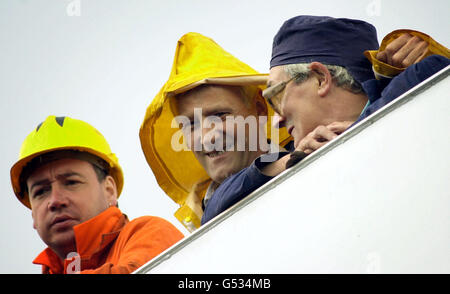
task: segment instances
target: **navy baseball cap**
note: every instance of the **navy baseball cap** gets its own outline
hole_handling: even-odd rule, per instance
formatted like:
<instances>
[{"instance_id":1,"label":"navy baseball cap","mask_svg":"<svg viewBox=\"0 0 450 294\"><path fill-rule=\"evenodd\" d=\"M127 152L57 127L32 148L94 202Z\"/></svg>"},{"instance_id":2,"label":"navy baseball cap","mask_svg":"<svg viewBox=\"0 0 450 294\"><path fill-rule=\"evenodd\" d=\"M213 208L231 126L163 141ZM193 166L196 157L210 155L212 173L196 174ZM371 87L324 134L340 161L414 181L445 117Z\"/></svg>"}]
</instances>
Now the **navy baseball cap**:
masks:
<instances>
[{"instance_id":1,"label":"navy baseball cap","mask_svg":"<svg viewBox=\"0 0 450 294\"><path fill-rule=\"evenodd\" d=\"M375 26L363 21L343 18L334 18L326 16L316 16L300 15L285 21L275 36L273 41L272 56L270 64L270 68L280 65L303 63L310 63L315 61L330 65L338 65L347 69L356 81L360 83L374 78L371 64L364 55L364 51L369 50L376 50L379 48Z\"/></svg>"}]
</instances>

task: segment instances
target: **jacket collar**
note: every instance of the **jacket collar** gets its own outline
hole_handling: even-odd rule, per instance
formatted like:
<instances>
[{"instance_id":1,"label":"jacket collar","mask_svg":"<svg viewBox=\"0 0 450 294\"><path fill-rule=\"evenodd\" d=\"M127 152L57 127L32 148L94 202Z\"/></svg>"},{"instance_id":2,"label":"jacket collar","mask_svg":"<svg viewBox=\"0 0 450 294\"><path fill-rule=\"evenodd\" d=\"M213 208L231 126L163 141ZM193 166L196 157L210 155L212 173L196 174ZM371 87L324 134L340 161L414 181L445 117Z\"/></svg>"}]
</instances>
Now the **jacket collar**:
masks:
<instances>
[{"instance_id":1,"label":"jacket collar","mask_svg":"<svg viewBox=\"0 0 450 294\"><path fill-rule=\"evenodd\" d=\"M115 240L124 226L128 221L127 217L116 207L110 207L95 217L87 221L73 227L76 242L77 252L81 258L81 270L87 266L96 266L99 260L99 255L109 244ZM73 259L67 260L63 263L61 260L51 248L48 248L41 252L33 262L35 264L41 264L43 267L43 273L65 273L65 269L67 265L67 261L71 262Z\"/></svg>"}]
</instances>

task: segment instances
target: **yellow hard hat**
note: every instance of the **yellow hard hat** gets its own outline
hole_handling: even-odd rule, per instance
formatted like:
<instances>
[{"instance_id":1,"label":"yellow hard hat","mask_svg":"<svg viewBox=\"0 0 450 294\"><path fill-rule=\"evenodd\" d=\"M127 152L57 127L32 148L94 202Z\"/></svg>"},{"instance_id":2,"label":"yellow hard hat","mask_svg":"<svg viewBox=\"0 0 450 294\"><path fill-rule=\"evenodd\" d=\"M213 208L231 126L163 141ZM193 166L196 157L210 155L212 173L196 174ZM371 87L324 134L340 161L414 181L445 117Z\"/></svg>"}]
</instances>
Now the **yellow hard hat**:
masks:
<instances>
[{"instance_id":1,"label":"yellow hard hat","mask_svg":"<svg viewBox=\"0 0 450 294\"><path fill-rule=\"evenodd\" d=\"M198 162L191 151L176 151L171 148L171 140L173 136L179 129L170 127L174 116L169 101L176 95L187 91L203 84L208 84L238 86L256 86L263 90L266 84L269 75L259 73L226 51L211 39L198 33L187 33L179 39L172 68L169 79L164 85L148 107L145 117L140 129L140 136L141 146L147 160L160 186L170 198L182 207L174 214L180 222L184 223L186 219L195 219L194 224L198 227L200 222L197 216L192 215L192 209L185 206L187 197L194 190L202 199L211 180L203 168ZM279 144L283 145L292 139L283 127L279 133ZM267 131L270 132L270 118L274 113L272 108L267 104L269 115Z\"/></svg>"},{"instance_id":2,"label":"yellow hard hat","mask_svg":"<svg viewBox=\"0 0 450 294\"><path fill-rule=\"evenodd\" d=\"M85 152L103 159L109 166L109 172L116 182L118 194L119 197L124 183L122 170L118 162L118 158L112 153L108 143L100 132L86 122L68 117L64 117L48 116L45 121L38 125L26 138L22 145L19 155L19 159L12 167L10 172L13 189L16 196L26 207L31 208L27 191L24 191L21 176L24 169L30 161L39 156L54 151L71 150Z\"/></svg>"}]
</instances>

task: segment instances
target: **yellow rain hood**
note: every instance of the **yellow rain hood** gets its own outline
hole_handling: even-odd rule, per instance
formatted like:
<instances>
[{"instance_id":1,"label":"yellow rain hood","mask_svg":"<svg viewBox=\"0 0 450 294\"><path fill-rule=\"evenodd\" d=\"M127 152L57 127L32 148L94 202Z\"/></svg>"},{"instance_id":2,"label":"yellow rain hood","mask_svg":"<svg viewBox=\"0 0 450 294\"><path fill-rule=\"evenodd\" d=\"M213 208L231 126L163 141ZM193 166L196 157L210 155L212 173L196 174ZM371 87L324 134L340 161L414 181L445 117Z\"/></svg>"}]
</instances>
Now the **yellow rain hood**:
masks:
<instances>
[{"instance_id":1,"label":"yellow rain hood","mask_svg":"<svg viewBox=\"0 0 450 294\"><path fill-rule=\"evenodd\" d=\"M170 106L170 100L174 95L182 93L202 84L213 84L238 86L255 85L264 90L268 75L259 73L224 50L211 39L198 33L187 33L178 41L170 77L148 107L145 117L140 129L140 136L141 146L147 160L160 186L170 198L181 206L175 215L189 230L200 226L201 211L193 208L192 198L188 199L188 195L197 194L195 206L199 205L199 199L203 198L210 181L210 179L191 151L176 151L171 148L172 136L180 129L172 127L173 113ZM284 128L279 132L279 143L283 146L292 139ZM270 123L273 111L268 104L269 113L268 124ZM266 129L270 130L270 124Z\"/></svg>"}]
</instances>

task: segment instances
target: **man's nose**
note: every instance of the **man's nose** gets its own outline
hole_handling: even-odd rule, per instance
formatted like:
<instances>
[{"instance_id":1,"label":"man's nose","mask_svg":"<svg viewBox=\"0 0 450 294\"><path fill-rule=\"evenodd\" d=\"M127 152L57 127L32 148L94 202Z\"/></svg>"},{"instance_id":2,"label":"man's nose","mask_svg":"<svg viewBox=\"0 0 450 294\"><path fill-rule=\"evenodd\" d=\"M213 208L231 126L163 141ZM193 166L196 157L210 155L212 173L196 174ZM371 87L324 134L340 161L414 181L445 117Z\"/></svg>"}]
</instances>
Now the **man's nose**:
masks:
<instances>
[{"instance_id":1,"label":"man's nose","mask_svg":"<svg viewBox=\"0 0 450 294\"><path fill-rule=\"evenodd\" d=\"M52 185L51 190L48 201L48 208L50 211L54 211L67 206L68 202L64 190L59 183L54 182Z\"/></svg>"},{"instance_id":2,"label":"man's nose","mask_svg":"<svg viewBox=\"0 0 450 294\"><path fill-rule=\"evenodd\" d=\"M272 119L272 126L275 128L280 128L285 127L285 121L286 121L285 117L282 116L277 113L275 113Z\"/></svg>"},{"instance_id":3,"label":"man's nose","mask_svg":"<svg viewBox=\"0 0 450 294\"><path fill-rule=\"evenodd\" d=\"M212 119L208 118L204 121L202 132L202 137L201 139L204 152L205 151L212 151L216 149L215 147L220 148L223 144L224 137L224 133L227 125L218 118ZM220 149L215 151L221 151ZM206 120L208 119L211 121Z\"/></svg>"}]
</instances>

